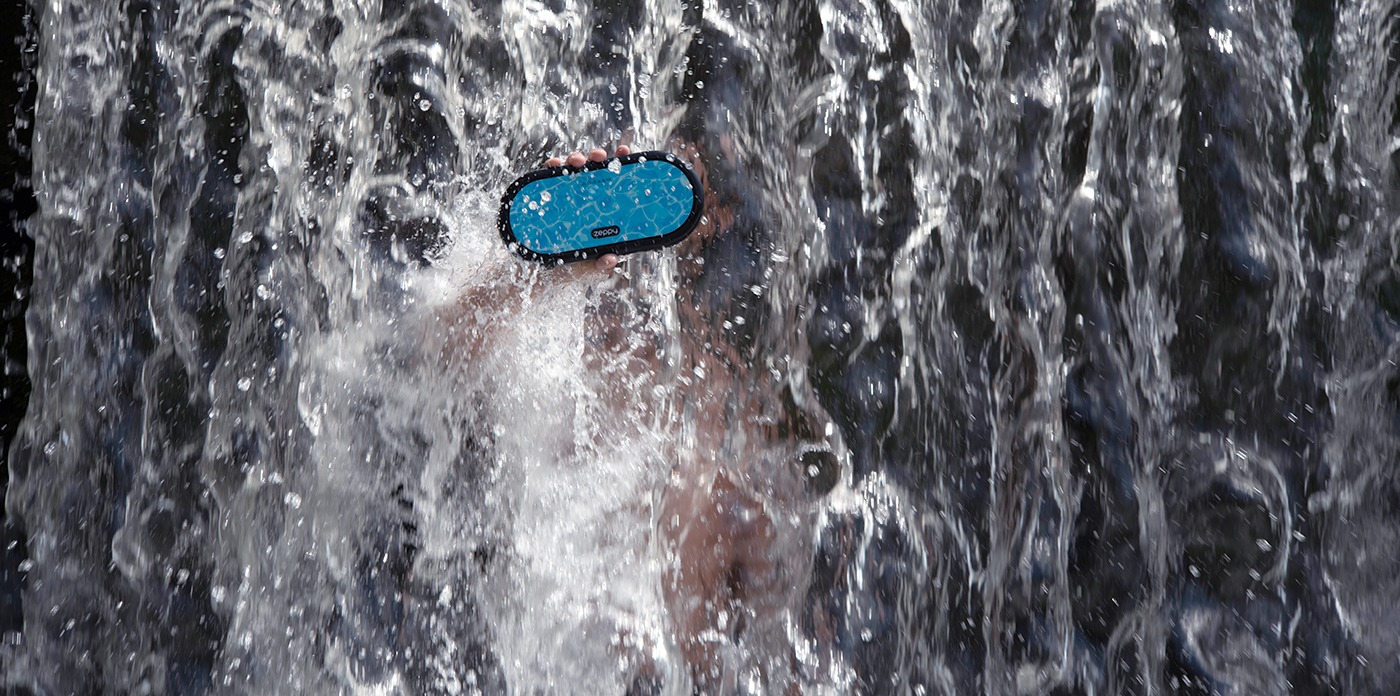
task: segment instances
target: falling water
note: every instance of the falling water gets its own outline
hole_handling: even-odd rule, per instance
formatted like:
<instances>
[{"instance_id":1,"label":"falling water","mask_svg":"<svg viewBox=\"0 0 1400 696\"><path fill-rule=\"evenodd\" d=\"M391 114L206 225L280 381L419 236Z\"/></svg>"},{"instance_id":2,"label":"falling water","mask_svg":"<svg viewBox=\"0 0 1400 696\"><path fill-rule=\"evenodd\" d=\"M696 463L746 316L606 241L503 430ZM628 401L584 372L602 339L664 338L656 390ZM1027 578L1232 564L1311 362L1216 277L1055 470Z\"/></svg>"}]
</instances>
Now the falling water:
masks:
<instances>
[{"instance_id":1,"label":"falling water","mask_svg":"<svg viewBox=\"0 0 1400 696\"><path fill-rule=\"evenodd\" d=\"M1400 679L1400 259L1400 4L1386 0L1096 0L436 1L52 0L36 5L33 267L27 314L31 398L10 454L5 522L22 530L13 582L23 616L0 640L0 687L21 693L399 693L1382 694ZM514 176L568 150L618 145L675 151L697 168L710 191L704 230L682 247L630 257L617 275L528 267L505 252L494 227L499 194Z\"/></svg>"}]
</instances>

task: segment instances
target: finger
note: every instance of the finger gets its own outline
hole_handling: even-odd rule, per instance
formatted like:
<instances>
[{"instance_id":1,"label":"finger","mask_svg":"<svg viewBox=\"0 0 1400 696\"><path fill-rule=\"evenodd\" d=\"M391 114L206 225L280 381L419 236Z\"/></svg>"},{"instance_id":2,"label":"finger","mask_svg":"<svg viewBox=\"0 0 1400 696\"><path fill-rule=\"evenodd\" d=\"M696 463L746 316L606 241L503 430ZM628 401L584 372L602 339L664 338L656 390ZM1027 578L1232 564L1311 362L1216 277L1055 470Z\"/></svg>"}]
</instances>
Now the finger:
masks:
<instances>
[{"instance_id":1,"label":"finger","mask_svg":"<svg viewBox=\"0 0 1400 696\"><path fill-rule=\"evenodd\" d=\"M616 150L616 156L624 156L629 155L631 151L630 147L623 145L619 145Z\"/></svg>"},{"instance_id":2,"label":"finger","mask_svg":"<svg viewBox=\"0 0 1400 696\"><path fill-rule=\"evenodd\" d=\"M607 254L601 257L575 263L567 264L544 276L551 283L569 283L591 279L599 279L611 274L619 263L619 257L614 254Z\"/></svg>"},{"instance_id":3,"label":"finger","mask_svg":"<svg viewBox=\"0 0 1400 696\"><path fill-rule=\"evenodd\" d=\"M575 151L569 155L566 161L568 166L577 168L578 167L582 167L586 161L585 157L582 153Z\"/></svg>"},{"instance_id":4,"label":"finger","mask_svg":"<svg viewBox=\"0 0 1400 696\"><path fill-rule=\"evenodd\" d=\"M576 269L576 275L582 277L591 276L606 275L612 272L617 266L619 262L619 257L614 254L605 254L603 256L583 262L574 265Z\"/></svg>"},{"instance_id":5,"label":"finger","mask_svg":"<svg viewBox=\"0 0 1400 696\"><path fill-rule=\"evenodd\" d=\"M601 162L607 158L606 151L601 148L594 148L589 154L589 159L594 162Z\"/></svg>"},{"instance_id":6,"label":"finger","mask_svg":"<svg viewBox=\"0 0 1400 696\"><path fill-rule=\"evenodd\" d=\"M573 264L576 275L583 276L605 274L609 273L616 268L619 262L619 257L614 254L607 254L597 258L575 264Z\"/></svg>"},{"instance_id":7,"label":"finger","mask_svg":"<svg viewBox=\"0 0 1400 696\"><path fill-rule=\"evenodd\" d=\"M559 157L555 156L548 159L545 163L544 167L558 167L563 164L563 160Z\"/></svg>"}]
</instances>

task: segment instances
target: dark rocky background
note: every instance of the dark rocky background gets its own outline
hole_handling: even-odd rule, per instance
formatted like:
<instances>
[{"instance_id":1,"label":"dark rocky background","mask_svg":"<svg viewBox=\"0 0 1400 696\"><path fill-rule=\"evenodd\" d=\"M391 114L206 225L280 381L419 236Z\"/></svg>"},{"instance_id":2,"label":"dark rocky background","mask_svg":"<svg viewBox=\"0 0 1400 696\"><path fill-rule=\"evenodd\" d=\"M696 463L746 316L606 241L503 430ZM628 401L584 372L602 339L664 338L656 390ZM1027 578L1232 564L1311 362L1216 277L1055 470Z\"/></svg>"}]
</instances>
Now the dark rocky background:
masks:
<instances>
[{"instance_id":1,"label":"dark rocky background","mask_svg":"<svg viewBox=\"0 0 1400 696\"><path fill-rule=\"evenodd\" d=\"M34 13L28 2L7 0L0 7L0 99L0 463L0 501L9 483L9 448L25 410L30 388L26 366L27 354L24 321L32 263L32 245L25 228L25 222L37 209L31 186L30 142L34 120L34 68L37 57L37 34L34 30ZM22 580L20 565L26 557L24 532L8 516L0 504L0 637L18 632L22 627L20 592Z\"/></svg>"}]
</instances>

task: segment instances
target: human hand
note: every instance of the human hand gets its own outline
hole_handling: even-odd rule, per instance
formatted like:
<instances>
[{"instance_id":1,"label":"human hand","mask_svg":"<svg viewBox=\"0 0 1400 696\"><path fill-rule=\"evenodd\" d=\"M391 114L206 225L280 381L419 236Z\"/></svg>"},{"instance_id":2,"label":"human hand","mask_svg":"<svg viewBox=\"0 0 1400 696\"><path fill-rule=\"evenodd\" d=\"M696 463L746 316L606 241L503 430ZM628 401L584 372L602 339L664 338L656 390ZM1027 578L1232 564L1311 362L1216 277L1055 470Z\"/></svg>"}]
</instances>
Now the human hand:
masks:
<instances>
[{"instance_id":1,"label":"human hand","mask_svg":"<svg viewBox=\"0 0 1400 696\"><path fill-rule=\"evenodd\" d=\"M616 254L606 254L598 258L571 264L559 269L559 273L569 279L581 279L602 274L609 274L618 266L620 259ZM586 155L577 151L571 153L565 158L553 157L546 161L545 167L556 167L566 165L576 168L581 167L588 161L599 162L607 159L606 151L601 148L595 148ZM616 150L616 156L624 156L630 153L630 147L621 144Z\"/></svg>"}]
</instances>

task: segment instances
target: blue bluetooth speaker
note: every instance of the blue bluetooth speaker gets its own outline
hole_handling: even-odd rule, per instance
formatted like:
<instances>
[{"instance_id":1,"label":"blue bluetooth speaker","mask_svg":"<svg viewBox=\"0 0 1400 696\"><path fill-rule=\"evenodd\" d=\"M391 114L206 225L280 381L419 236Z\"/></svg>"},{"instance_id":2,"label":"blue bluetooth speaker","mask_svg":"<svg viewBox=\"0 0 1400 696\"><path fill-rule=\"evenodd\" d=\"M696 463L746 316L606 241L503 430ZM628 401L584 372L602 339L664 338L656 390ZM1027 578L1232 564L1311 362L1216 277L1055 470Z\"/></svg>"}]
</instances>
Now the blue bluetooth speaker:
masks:
<instances>
[{"instance_id":1,"label":"blue bluetooth speaker","mask_svg":"<svg viewBox=\"0 0 1400 696\"><path fill-rule=\"evenodd\" d=\"M585 164L582 168L554 167L529 172L512 183L503 196L498 225L502 238L513 251L528 259L550 264L594 258L608 253L623 254L677 244L691 233L700 220L704 197L702 188L690 166L669 153L650 151Z\"/></svg>"}]
</instances>

